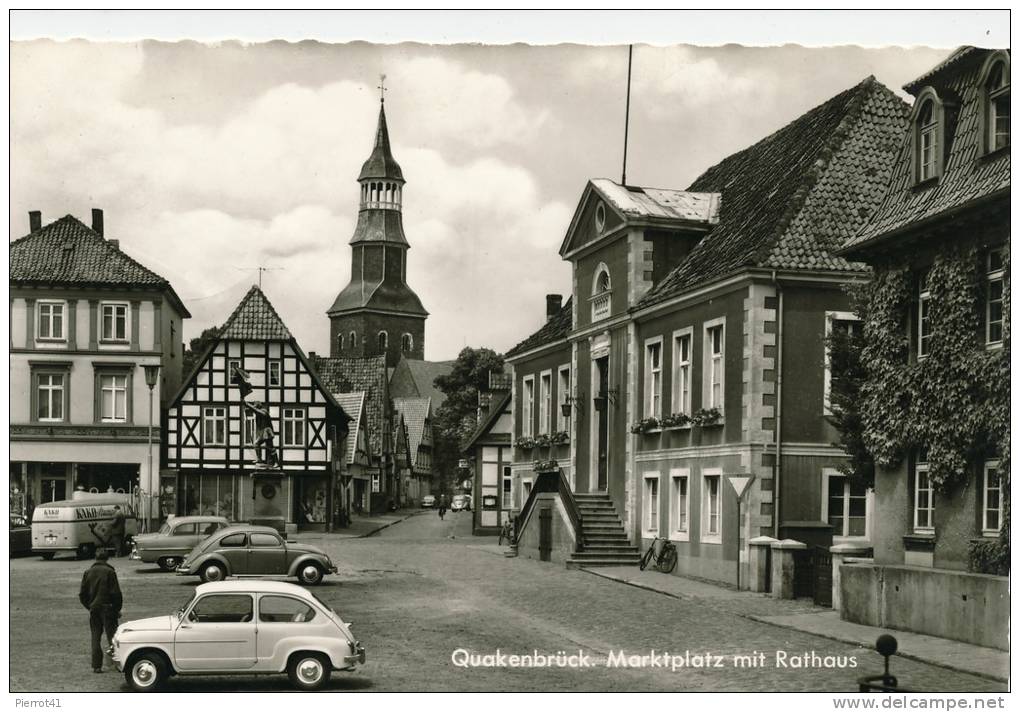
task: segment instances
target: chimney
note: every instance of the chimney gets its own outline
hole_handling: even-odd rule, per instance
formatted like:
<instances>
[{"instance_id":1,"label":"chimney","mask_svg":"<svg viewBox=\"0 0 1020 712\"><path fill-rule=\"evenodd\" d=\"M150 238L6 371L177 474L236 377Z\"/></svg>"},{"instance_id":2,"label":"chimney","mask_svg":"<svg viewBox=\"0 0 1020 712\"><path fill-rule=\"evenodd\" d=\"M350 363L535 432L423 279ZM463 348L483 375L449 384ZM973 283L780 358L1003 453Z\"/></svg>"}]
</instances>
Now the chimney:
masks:
<instances>
[{"instance_id":1,"label":"chimney","mask_svg":"<svg viewBox=\"0 0 1020 712\"><path fill-rule=\"evenodd\" d=\"M309 359L310 359L314 360L317 356L316 352L314 351L309 351L308 355Z\"/></svg>"},{"instance_id":2,"label":"chimney","mask_svg":"<svg viewBox=\"0 0 1020 712\"><path fill-rule=\"evenodd\" d=\"M41 211L35 210L29 212L30 232L38 231L41 227Z\"/></svg>"},{"instance_id":3,"label":"chimney","mask_svg":"<svg viewBox=\"0 0 1020 712\"><path fill-rule=\"evenodd\" d=\"M119 240L117 239L109 239L111 240L107 240L108 244L115 249L119 251Z\"/></svg>"},{"instance_id":4,"label":"chimney","mask_svg":"<svg viewBox=\"0 0 1020 712\"><path fill-rule=\"evenodd\" d=\"M103 210L96 208L92 208L92 229L101 236L104 236L104 231Z\"/></svg>"},{"instance_id":5,"label":"chimney","mask_svg":"<svg viewBox=\"0 0 1020 712\"><path fill-rule=\"evenodd\" d=\"M546 297L546 309L547 321L552 319L557 314L558 314L562 307L562 295L558 294L548 294Z\"/></svg>"}]
</instances>

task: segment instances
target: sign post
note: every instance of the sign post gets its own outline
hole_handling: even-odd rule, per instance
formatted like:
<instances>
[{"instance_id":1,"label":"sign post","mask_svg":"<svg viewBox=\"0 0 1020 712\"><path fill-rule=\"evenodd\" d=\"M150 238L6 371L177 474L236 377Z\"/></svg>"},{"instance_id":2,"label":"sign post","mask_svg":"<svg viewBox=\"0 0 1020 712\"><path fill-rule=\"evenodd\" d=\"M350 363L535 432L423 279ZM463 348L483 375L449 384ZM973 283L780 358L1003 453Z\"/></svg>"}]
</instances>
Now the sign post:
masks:
<instances>
[{"instance_id":1,"label":"sign post","mask_svg":"<svg viewBox=\"0 0 1020 712\"><path fill-rule=\"evenodd\" d=\"M748 490L751 483L754 479L754 475L750 474L741 473L726 476L736 495L737 501L736 534L737 555L736 558L736 585L738 592L740 589L740 555L741 549L740 544L741 522L741 506L744 495Z\"/></svg>"}]
</instances>

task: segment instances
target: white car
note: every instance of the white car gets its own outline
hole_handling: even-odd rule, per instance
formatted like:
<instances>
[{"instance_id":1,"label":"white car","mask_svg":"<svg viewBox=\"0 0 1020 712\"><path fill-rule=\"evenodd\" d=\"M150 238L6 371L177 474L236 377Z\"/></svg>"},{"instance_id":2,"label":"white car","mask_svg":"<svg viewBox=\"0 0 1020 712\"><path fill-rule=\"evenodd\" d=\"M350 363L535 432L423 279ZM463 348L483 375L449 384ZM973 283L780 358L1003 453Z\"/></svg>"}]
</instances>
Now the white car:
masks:
<instances>
[{"instance_id":1,"label":"white car","mask_svg":"<svg viewBox=\"0 0 1020 712\"><path fill-rule=\"evenodd\" d=\"M290 583L260 580L238 580L203 584L196 587L194 597L173 614L126 622L119 626L113 640L113 659L134 691L153 691L171 675L288 673L292 684L300 690L316 690L327 684L332 671L348 671L365 662L365 649L352 635L349 623L345 623L336 612L306 589Z\"/></svg>"}]
</instances>

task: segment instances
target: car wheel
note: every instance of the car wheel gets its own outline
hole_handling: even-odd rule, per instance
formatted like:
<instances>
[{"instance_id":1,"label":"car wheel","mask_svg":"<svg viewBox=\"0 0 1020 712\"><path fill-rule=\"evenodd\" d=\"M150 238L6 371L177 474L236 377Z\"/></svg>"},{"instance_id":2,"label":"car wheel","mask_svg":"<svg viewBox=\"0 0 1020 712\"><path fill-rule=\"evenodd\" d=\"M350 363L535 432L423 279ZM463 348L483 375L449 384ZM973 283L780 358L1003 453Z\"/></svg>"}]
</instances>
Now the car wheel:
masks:
<instances>
[{"instance_id":1,"label":"car wheel","mask_svg":"<svg viewBox=\"0 0 1020 712\"><path fill-rule=\"evenodd\" d=\"M47 552L43 552L40 554L42 559L48 561L53 559L55 555L55 552L49 551Z\"/></svg>"},{"instance_id":2,"label":"car wheel","mask_svg":"<svg viewBox=\"0 0 1020 712\"><path fill-rule=\"evenodd\" d=\"M321 568L313 563L310 562L302 564L298 570L298 578L300 582L305 585L318 585L323 579L323 572Z\"/></svg>"},{"instance_id":3,"label":"car wheel","mask_svg":"<svg viewBox=\"0 0 1020 712\"><path fill-rule=\"evenodd\" d=\"M156 690L167 677L166 665L162 656L157 653L144 653L134 659L125 670L125 677L128 684L135 692L150 692Z\"/></svg>"},{"instance_id":4,"label":"car wheel","mask_svg":"<svg viewBox=\"0 0 1020 712\"><path fill-rule=\"evenodd\" d=\"M331 667L327 658L320 653L304 652L295 654L291 659L288 665L288 675L293 686L298 690L309 691L320 689L329 681L331 673Z\"/></svg>"},{"instance_id":5,"label":"car wheel","mask_svg":"<svg viewBox=\"0 0 1020 712\"><path fill-rule=\"evenodd\" d=\"M175 571L180 565L181 561L180 557L174 557L162 557L156 562L163 571Z\"/></svg>"},{"instance_id":6,"label":"car wheel","mask_svg":"<svg viewBox=\"0 0 1020 712\"><path fill-rule=\"evenodd\" d=\"M226 578L226 573L224 568L220 565L216 563L209 563L202 568L200 576L201 580L206 583L222 581Z\"/></svg>"}]
</instances>

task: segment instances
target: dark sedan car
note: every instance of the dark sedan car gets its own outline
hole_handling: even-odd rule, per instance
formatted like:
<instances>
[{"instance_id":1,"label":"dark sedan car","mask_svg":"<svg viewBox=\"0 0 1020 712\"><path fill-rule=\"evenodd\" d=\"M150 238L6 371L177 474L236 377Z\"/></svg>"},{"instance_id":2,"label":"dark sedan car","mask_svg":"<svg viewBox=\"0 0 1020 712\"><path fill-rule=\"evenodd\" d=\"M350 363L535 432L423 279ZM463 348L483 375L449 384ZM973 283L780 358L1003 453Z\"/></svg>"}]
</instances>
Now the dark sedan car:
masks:
<instances>
[{"instance_id":1,"label":"dark sedan car","mask_svg":"<svg viewBox=\"0 0 1020 712\"><path fill-rule=\"evenodd\" d=\"M301 584L311 585L320 583L325 575L337 572L337 568L326 553L317 547L297 542L286 542L274 528L251 525L237 525L222 529L196 546L176 570L177 575L197 575L205 582L219 581L231 576L260 577L296 577Z\"/></svg>"},{"instance_id":2,"label":"dark sedan car","mask_svg":"<svg viewBox=\"0 0 1020 712\"><path fill-rule=\"evenodd\" d=\"M10 524L9 537L10 547L9 551L11 556L30 553L32 549L31 527L26 517L18 513L10 512Z\"/></svg>"}]
</instances>

